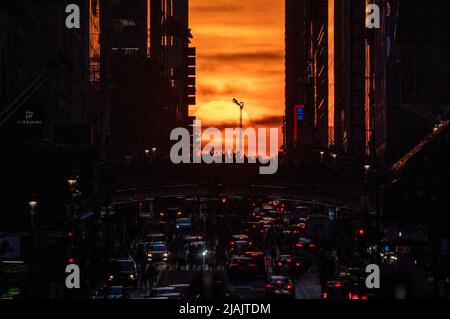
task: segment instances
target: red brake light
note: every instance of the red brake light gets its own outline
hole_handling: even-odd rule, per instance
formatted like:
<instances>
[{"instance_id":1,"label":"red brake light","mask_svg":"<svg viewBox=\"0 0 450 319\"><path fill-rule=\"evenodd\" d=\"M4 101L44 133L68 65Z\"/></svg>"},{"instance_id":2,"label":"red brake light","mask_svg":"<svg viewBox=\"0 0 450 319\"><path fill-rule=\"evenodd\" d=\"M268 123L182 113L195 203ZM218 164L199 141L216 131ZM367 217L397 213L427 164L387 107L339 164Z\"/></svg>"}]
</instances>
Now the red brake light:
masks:
<instances>
[{"instance_id":1,"label":"red brake light","mask_svg":"<svg viewBox=\"0 0 450 319\"><path fill-rule=\"evenodd\" d=\"M248 245L251 246L254 244L250 241L249 243L248 241Z\"/></svg>"},{"instance_id":2,"label":"red brake light","mask_svg":"<svg viewBox=\"0 0 450 319\"><path fill-rule=\"evenodd\" d=\"M297 262L296 265L296 267L300 267L300 262Z\"/></svg>"},{"instance_id":3,"label":"red brake light","mask_svg":"<svg viewBox=\"0 0 450 319\"><path fill-rule=\"evenodd\" d=\"M359 229L358 234L361 236L363 236L365 233L364 229Z\"/></svg>"},{"instance_id":4,"label":"red brake light","mask_svg":"<svg viewBox=\"0 0 450 319\"><path fill-rule=\"evenodd\" d=\"M342 283L340 282L336 282L335 285L336 288L342 287Z\"/></svg>"},{"instance_id":5,"label":"red brake light","mask_svg":"<svg viewBox=\"0 0 450 319\"><path fill-rule=\"evenodd\" d=\"M365 295L360 298L363 300L368 300L368 297Z\"/></svg>"},{"instance_id":6,"label":"red brake light","mask_svg":"<svg viewBox=\"0 0 450 319\"><path fill-rule=\"evenodd\" d=\"M267 283L266 288L273 288L274 286L272 284L268 284Z\"/></svg>"},{"instance_id":7,"label":"red brake light","mask_svg":"<svg viewBox=\"0 0 450 319\"><path fill-rule=\"evenodd\" d=\"M292 261L292 259L290 258L286 260L288 261L286 262L291 263Z\"/></svg>"},{"instance_id":8,"label":"red brake light","mask_svg":"<svg viewBox=\"0 0 450 319\"><path fill-rule=\"evenodd\" d=\"M311 248L315 248L318 246L315 244L309 244L309 247Z\"/></svg>"},{"instance_id":9,"label":"red brake light","mask_svg":"<svg viewBox=\"0 0 450 319\"><path fill-rule=\"evenodd\" d=\"M286 285L286 289L291 290L289 289L293 289L293 286L291 284L287 284L289 285Z\"/></svg>"},{"instance_id":10,"label":"red brake light","mask_svg":"<svg viewBox=\"0 0 450 319\"><path fill-rule=\"evenodd\" d=\"M282 267L280 266L282 266L282 263L280 262L278 262L278 266Z\"/></svg>"},{"instance_id":11,"label":"red brake light","mask_svg":"<svg viewBox=\"0 0 450 319\"><path fill-rule=\"evenodd\" d=\"M73 238L75 234L73 233L75 232L70 231L68 233L68 237L72 238L72 236Z\"/></svg>"},{"instance_id":12,"label":"red brake light","mask_svg":"<svg viewBox=\"0 0 450 319\"><path fill-rule=\"evenodd\" d=\"M231 245L233 246L235 244L234 241L231 241L230 244Z\"/></svg>"},{"instance_id":13,"label":"red brake light","mask_svg":"<svg viewBox=\"0 0 450 319\"><path fill-rule=\"evenodd\" d=\"M284 283L280 280L277 280L276 282L277 284L281 284Z\"/></svg>"},{"instance_id":14,"label":"red brake light","mask_svg":"<svg viewBox=\"0 0 450 319\"><path fill-rule=\"evenodd\" d=\"M68 260L70 264L73 264L75 262L74 258L70 257L72 258L68 258L70 259Z\"/></svg>"},{"instance_id":15,"label":"red brake light","mask_svg":"<svg viewBox=\"0 0 450 319\"><path fill-rule=\"evenodd\" d=\"M354 300L359 300L359 296L357 295L353 295L351 299Z\"/></svg>"},{"instance_id":16,"label":"red brake light","mask_svg":"<svg viewBox=\"0 0 450 319\"><path fill-rule=\"evenodd\" d=\"M303 247L303 244L299 243L298 244L297 242L296 247Z\"/></svg>"}]
</instances>

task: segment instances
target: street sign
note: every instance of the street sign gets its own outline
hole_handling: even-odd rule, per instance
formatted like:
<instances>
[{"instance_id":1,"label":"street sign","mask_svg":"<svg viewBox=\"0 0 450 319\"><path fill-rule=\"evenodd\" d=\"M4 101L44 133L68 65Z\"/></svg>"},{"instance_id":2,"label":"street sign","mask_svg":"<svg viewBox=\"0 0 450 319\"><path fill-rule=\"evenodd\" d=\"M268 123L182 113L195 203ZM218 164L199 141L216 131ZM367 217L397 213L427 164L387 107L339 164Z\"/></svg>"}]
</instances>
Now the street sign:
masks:
<instances>
[{"instance_id":1,"label":"street sign","mask_svg":"<svg viewBox=\"0 0 450 319\"><path fill-rule=\"evenodd\" d=\"M7 236L5 237L0 237L0 259L2 260L13 259L17 259L21 257L21 238L17 236Z\"/></svg>"}]
</instances>

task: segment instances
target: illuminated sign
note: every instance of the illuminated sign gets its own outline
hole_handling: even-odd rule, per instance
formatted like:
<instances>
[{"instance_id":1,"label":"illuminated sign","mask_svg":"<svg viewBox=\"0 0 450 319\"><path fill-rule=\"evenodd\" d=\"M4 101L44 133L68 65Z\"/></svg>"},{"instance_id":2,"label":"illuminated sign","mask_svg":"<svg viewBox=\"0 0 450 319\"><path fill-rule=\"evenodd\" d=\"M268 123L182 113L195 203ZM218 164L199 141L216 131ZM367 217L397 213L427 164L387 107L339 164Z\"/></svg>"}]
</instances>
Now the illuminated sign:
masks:
<instances>
[{"instance_id":1,"label":"illuminated sign","mask_svg":"<svg viewBox=\"0 0 450 319\"><path fill-rule=\"evenodd\" d=\"M25 113L25 118L17 121L17 124L22 125L41 125L42 123L42 121L35 118L34 112L30 110L26 110Z\"/></svg>"},{"instance_id":2,"label":"illuminated sign","mask_svg":"<svg viewBox=\"0 0 450 319\"><path fill-rule=\"evenodd\" d=\"M304 105L302 104L300 105L294 105L294 130L293 134L294 140L294 144L298 143L297 142L298 136L298 122L304 121Z\"/></svg>"}]
</instances>

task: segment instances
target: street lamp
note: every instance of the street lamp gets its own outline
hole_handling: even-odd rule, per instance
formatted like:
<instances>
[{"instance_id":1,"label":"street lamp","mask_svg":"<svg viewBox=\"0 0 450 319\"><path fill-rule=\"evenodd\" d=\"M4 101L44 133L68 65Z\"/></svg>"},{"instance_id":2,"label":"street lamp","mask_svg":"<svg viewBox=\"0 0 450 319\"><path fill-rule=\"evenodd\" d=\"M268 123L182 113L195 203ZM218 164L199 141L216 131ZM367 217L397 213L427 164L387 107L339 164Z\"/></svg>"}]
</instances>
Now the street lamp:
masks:
<instances>
[{"instance_id":1,"label":"street lamp","mask_svg":"<svg viewBox=\"0 0 450 319\"><path fill-rule=\"evenodd\" d=\"M151 151L147 149L143 152L145 152L146 156L148 156L150 152Z\"/></svg>"},{"instance_id":2,"label":"street lamp","mask_svg":"<svg viewBox=\"0 0 450 319\"><path fill-rule=\"evenodd\" d=\"M77 177L75 176L76 177L72 177L67 180L68 183L71 188L73 188L77 183Z\"/></svg>"},{"instance_id":3,"label":"street lamp","mask_svg":"<svg viewBox=\"0 0 450 319\"><path fill-rule=\"evenodd\" d=\"M242 133L243 127L243 116L244 102L240 102L235 98L233 98L232 102L238 106L239 106L240 110L240 123L239 142L239 151L243 150L244 147L243 142L243 131ZM242 153L241 155L243 155Z\"/></svg>"},{"instance_id":4,"label":"street lamp","mask_svg":"<svg viewBox=\"0 0 450 319\"><path fill-rule=\"evenodd\" d=\"M154 147L152 149L153 156L155 156L157 149L158 148Z\"/></svg>"},{"instance_id":5,"label":"street lamp","mask_svg":"<svg viewBox=\"0 0 450 319\"><path fill-rule=\"evenodd\" d=\"M33 197L28 203L30 210L30 228L33 229L34 229L35 224L34 223L34 217L36 213L35 210L38 204L37 200Z\"/></svg>"},{"instance_id":6,"label":"street lamp","mask_svg":"<svg viewBox=\"0 0 450 319\"><path fill-rule=\"evenodd\" d=\"M235 98L231 101L235 104L240 107L240 127L242 131L243 125L243 109L245 104L243 103L245 102L240 102Z\"/></svg>"},{"instance_id":7,"label":"street lamp","mask_svg":"<svg viewBox=\"0 0 450 319\"><path fill-rule=\"evenodd\" d=\"M324 151L320 151L321 163L325 162L324 161L324 156L325 152Z\"/></svg>"}]
</instances>

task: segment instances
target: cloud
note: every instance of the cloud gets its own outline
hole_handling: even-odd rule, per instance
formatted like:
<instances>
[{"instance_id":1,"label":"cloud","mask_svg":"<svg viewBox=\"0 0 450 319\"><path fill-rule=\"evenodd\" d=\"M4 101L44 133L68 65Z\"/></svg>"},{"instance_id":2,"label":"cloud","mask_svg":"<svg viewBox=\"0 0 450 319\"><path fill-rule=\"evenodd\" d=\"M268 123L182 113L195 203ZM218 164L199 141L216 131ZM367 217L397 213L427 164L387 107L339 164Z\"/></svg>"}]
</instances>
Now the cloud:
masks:
<instances>
[{"instance_id":1,"label":"cloud","mask_svg":"<svg viewBox=\"0 0 450 319\"><path fill-rule=\"evenodd\" d=\"M253 52L226 53L206 54L202 56L206 60L212 60L216 62L247 62L253 63L270 62L274 62L278 61L283 60L284 56L284 52L280 51L257 51Z\"/></svg>"},{"instance_id":2,"label":"cloud","mask_svg":"<svg viewBox=\"0 0 450 319\"><path fill-rule=\"evenodd\" d=\"M199 94L206 97L215 96L233 96L237 94L248 94L249 90L245 87L228 84L224 84L226 85L224 87L220 87L212 85L203 84L199 86L198 90Z\"/></svg>"},{"instance_id":3,"label":"cloud","mask_svg":"<svg viewBox=\"0 0 450 319\"><path fill-rule=\"evenodd\" d=\"M194 5L190 7L190 11L196 13L216 13L214 14L221 13L229 13L238 11L244 9L244 6L240 6L227 4L222 4L216 5L212 4L214 5Z\"/></svg>"}]
</instances>

